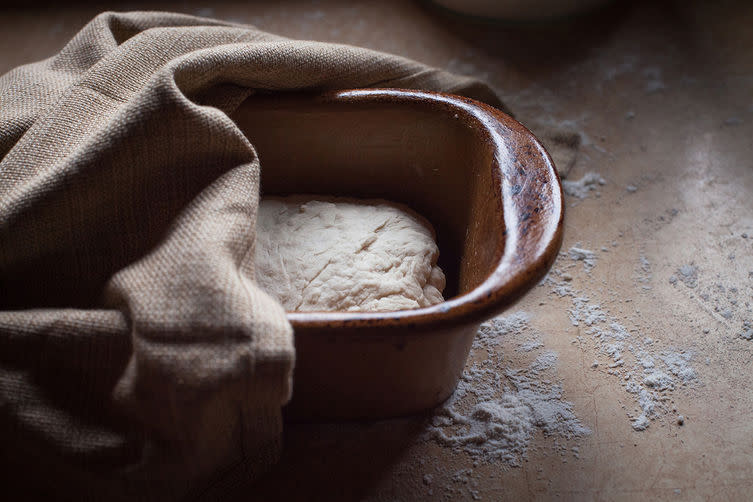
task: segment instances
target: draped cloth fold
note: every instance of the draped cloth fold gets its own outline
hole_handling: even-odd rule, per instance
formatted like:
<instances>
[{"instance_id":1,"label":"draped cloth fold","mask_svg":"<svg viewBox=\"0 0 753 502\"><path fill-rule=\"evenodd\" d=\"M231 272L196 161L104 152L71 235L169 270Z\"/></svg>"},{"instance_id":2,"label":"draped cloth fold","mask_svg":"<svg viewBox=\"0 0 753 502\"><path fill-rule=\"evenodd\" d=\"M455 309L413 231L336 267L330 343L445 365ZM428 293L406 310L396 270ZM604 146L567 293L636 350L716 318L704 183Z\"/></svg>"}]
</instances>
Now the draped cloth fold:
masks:
<instances>
[{"instance_id":1,"label":"draped cloth fold","mask_svg":"<svg viewBox=\"0 0 753 502\"><path fill-rule=\"evenodd\" d=\"M202 497L262 473L280 455L281 408L290 397L294 360L293 334L282 307L257 287L253 280L255 227L261 167L252 143L228 117L237 106L257 93L307 91L371 87L419 88L461 94L502 106L486 85L392 55L345 45L290 40L246 26L183 15L157 12L105 13L95 17L55 57L20 67L0 77L0 447L6 478L31 479L38 490L48 485L56 496L169 500Z\"/></svg>"}]
</instances>

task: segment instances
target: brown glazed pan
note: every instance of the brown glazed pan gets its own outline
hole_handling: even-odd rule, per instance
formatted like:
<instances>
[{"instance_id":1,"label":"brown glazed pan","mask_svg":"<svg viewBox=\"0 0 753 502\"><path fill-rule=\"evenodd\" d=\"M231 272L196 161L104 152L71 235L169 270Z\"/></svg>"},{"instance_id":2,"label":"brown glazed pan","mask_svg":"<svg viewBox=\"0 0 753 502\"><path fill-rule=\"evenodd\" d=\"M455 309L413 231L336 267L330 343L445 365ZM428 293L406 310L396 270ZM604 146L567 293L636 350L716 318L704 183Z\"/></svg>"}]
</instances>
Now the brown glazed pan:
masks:
<instances>
[{"instance_id":1,"label":"brown glazed pan","mask_svg":"<svg viewBox=\"0 0 753 502\"><path fill-rule=\"evenodd\" d=\"M262 194L286 195L300 193L387 199L405 203L426 217L435 226L440 252L440 265L447 275L446 302L424 309L379 313L325 312L288 312L295 333L296 360L293 397L285 412L291 419L378 418L413 413L438 405L454 391L479 324L512 304L540 280L556 258L562 240L563 204L560 182L553 163L541 144L527 129L507 115L487 105L460 96L395 89L347 90L313 96L248 98L233 117L256 148L262 165Z\"/></svg>"}]
</instances>

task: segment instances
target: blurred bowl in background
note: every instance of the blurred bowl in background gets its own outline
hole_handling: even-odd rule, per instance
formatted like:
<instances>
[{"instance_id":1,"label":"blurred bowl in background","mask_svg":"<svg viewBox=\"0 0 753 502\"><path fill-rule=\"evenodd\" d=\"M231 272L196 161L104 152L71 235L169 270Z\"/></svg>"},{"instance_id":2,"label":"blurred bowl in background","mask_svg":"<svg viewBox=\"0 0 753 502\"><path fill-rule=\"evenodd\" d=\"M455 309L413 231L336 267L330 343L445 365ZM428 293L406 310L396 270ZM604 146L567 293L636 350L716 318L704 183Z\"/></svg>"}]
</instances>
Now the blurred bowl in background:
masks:
<instances>
[{"instance_id":1,"label":"blurred bowl in background","mask_svg":"<svg viewBox=\"0 0 753 502\"><path fill-rule=\"evenodd\" d=\"M455 12L472 16L496 19L500 20L525 21L556 18L581 13L605 4L613 0L432 0L438 5Z\"/></svg>"}]
</instances>

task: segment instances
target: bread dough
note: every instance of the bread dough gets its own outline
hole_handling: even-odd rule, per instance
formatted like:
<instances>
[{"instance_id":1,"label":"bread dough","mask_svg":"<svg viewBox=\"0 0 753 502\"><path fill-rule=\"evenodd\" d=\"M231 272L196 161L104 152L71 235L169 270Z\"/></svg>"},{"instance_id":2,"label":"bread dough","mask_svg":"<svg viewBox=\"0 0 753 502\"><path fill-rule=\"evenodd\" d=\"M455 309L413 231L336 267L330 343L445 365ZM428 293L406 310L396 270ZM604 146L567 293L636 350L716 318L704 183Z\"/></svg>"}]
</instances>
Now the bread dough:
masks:
<instances>
[{"instance_id":1,"label":"bread dough","mask_svg":"<svg viewBox=\"0 0 753 502\"><path fill-rule=\"evenodd\" d=\"M431 225L423 218L405 206L382 200L361 200L349 198L319 198L293 196L265 198L261 201L257 221L255 277L261 287L281 302L287 311L394 311L425 307L444 301L441 293L445 285L445 276L437 264L439 252Z\"/></svg>"}]
</instances>

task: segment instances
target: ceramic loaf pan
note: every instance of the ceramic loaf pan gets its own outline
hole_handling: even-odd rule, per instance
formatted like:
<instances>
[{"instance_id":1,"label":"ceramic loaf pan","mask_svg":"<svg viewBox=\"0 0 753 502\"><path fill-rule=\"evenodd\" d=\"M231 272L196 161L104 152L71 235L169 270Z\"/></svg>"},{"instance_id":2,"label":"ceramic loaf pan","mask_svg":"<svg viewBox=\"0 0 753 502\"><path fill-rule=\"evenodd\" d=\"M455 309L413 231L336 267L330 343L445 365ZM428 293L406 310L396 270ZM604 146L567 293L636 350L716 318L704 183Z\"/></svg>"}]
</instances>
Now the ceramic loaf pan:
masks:
<instances>
[{"instance_id":1,"label":"ceramic loaf pan","mask_svg":"<svg viewBox=\"0 0 753 502\"><path fill-rule=\"evenodd\" d=\"M479 323L500 313L538 282L554 261L561 243L563 215L561 186L554 165L541 144L526 128L500 111L471 99L443 94L393 89L347 90L314 96L248 98L233 117L257 149L262 168L262 191L264 195L315 194L388 199L405 203L426 217L436 228L441 266L447 275L446 302L423 309L382 313L322 312L288 312L295 333L296 361L293 397L285 412L293 419L379 418L419 412L438 405L452 393L461 374Z\"/></svg>"}]
</instances>

